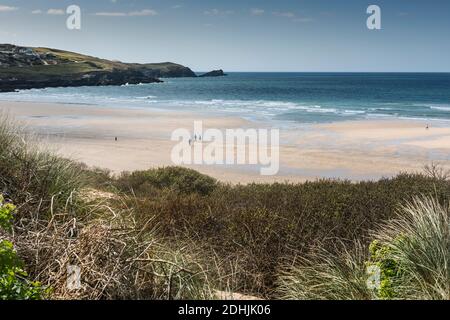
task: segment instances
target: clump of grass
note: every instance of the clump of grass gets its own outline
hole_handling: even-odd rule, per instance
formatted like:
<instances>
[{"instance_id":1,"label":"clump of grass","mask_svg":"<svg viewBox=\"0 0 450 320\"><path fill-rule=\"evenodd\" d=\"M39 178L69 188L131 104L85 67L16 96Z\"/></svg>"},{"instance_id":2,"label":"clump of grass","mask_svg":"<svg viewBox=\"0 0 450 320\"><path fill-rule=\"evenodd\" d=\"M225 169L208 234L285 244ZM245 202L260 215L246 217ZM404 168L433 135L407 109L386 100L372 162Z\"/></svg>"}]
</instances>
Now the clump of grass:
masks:
<instances>
[{"instance_id":1,"label":"clump of grass","mask_svg":"<svg viewBox=\"0 0 450 320\"><path fill-rule=\"evenodd\" d=\"M331 252L321 247L302 258L294 265L281 272L279 277L277 290L280 298L290 300L368 300L373 298L373 292L368 288L365 264L367 257L366 251L361 244L356 243L350 251L344 243L335 252Z\"/></svg>"},{"instance_id":2,"label":"clump of grass","mask_svg":"<svg viewBox=\"0 0 450 320\"><path fill-rule=\"evenodd\" d=\"M416 299L450 300L450 224L449 207L441 204L434 199L425 197L415 199L402 207L401 211L397 218L389 221L380 229L374 235L376 239L370 246L370 256L367 250L361 250L361 246L356 246L356 251L350 252L345 250L340 254L336 254L326 251L321 251L301 260L299 264L282 273L279 279L279 290L281 297L289 299ZM370 288L367 284L369 277L365 269L369 266L376 266L379 271L378 287Z\"/></svg>"},{"instance_id":3,"label":"clump of grass","mask_svg":"<svg viewBox=\"0 0 450 320\"><path fill-rule=\"evenodd\" d=\"M189 246L185 243L177 243L177 247L167 244L155 252L153 258L141 259L140 261L147 262L147 268L151 267L151 271L155 276L155 288L159 288L158 295L158 299L175 300L185 299L206 300L213 299L215 294L215 289L220 287L219 279L216 278L215 270L208 269L208 264L205 260L206 256L199 251L198 248Z\"/></svg>"},{"instance_id":4,"label":"clump of grass","mask_svg":"<svg viewBox=\"0 0 450 320\"><path fill-rule=\"evenodd\" d=\"M450 209L448 205L443 205L434 199L427 196L415 199L402 207L402 214L396 219L388 222L382 229L375 233L375 237L380 245L386 248L385 260L394 261L399 271L393 276L397 287L393 294L393 298L414 299L450 300Z\"/></svg>"},{"instance_id":5,"label":"clump of grass","mask_svg":"<svg viewBox=\"0 0 450 320\"><path fill-rule=\"evenodd\" d=\"M31 136L27 135L19 125L12 123L6 115L0 115L0 191L10 197L21 208L20 214L33 212L33 214L44 213L65 206L68 199L74 202L73 193L84 185L83 171L79 165L68 159L64 159L52 152L39 147Z\"/></svg>"}]
</instances>

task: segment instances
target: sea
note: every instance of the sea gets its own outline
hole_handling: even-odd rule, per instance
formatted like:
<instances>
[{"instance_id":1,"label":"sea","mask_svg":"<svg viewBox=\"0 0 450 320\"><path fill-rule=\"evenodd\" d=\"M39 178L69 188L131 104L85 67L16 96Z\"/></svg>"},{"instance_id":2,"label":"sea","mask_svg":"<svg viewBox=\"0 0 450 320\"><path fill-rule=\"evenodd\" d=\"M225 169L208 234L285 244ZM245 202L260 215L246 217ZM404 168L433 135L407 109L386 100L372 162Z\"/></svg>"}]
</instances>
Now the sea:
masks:
<instances>
[{"instance_id":1,"label":"sea","mask_svg":"<svg viewBox=\"0 0 450 320\"><path fill-rule=\"evenodd\" d=\"M230 114L250 120L265 121L290 124L318 123L370 119L408 119L446 122L450 120L450 73L252 73L236 72L224 77L198 78L173 78L163 79L165 83L95 87L57 88L24 90L11 93L0 93L0 100L62 103L98 106L99 107L140 108L155 110L177 111L181 110L205 113Z\"/></svg>"}]
</instances>

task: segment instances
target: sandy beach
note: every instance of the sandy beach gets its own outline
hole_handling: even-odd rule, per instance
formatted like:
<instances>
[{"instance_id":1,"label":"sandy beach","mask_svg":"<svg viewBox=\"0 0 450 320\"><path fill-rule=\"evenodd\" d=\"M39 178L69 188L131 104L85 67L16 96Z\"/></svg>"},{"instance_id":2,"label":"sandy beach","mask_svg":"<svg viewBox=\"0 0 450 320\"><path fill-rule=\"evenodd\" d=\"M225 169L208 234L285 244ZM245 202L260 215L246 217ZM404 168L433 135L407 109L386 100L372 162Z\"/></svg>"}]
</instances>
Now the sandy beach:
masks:
<instances>
[{"instance_id":1,"label":"sandy beach","mask_svg":"<svg viewBox=\"0 0 450 320\"><path fill-rule=\"evenodd\" d=\"M420 121L398 120L364 120L312 125L300 125L295 128L280 129L280 170L276 176L261 176L258 169L252 166L191 165L190 167L215 177L225 182L236 183L288 181L297 182L322 178L339 178L355 180L370 179L377 179L394 175L401 171L421 171L425 165L435 162L450 169L450 126L442 124L431 124L430 128L426 129L427 123ZM203 121L204 129L215 128L220 130L239 128L268 128L268 123L258 123L231 116L197 114L192 112L174 111L163 112L140 109L110 108L91 105L70 105L45 103L11 102L1 101L0 111L23 123L27 131L37 134L44 144L66 157L94 166L109 169L116 174L122 171L143 170L156 167L173 165L171 158L171 150L177 142L171 141L171 134L175 129L184 128L192 131L194 121Z\"/></svg>"}]
</instances>

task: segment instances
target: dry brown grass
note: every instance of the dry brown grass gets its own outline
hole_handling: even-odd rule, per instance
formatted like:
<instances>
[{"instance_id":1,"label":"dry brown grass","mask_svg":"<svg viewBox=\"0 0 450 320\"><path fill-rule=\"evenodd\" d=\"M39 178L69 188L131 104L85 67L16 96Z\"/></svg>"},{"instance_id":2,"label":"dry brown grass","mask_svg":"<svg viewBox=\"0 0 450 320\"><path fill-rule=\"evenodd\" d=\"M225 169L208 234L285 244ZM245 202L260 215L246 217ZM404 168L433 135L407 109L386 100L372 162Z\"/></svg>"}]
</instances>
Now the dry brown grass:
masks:
<instances>
[{"instance_id":1,"label":"dry brown grass","mask_svg":"<svg viewBox=\"0 0 450 320\"><path fill-rule=\"evenodd\" d=\"M210 270L198 262L196 254L176 245L171 248L155 237L152 231L157 225L151 217L144 225L138 225L134 219L132 209L118 211L111 207L108 197L86 204L82 215L72 215L69 200L65 212L54 213L50 219L34 217L22 217L16 224L13 239L33 278L52 288L51 299L211 299L214 293L213 284L209 279ZM67 286L68 276L67 266L76 266L80 268L82 288L73 291Z\"/></svg>"}]
</instances>

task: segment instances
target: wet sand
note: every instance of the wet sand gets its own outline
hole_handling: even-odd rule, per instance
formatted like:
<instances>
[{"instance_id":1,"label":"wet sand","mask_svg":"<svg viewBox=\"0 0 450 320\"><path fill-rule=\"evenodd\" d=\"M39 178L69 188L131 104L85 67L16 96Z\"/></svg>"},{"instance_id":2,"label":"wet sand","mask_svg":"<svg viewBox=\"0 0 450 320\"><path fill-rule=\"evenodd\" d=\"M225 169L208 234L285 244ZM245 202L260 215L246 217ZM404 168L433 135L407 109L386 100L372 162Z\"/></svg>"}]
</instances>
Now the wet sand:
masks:
<instances>
[{"instance_id":1,"label":"wet sand","mask_svg":"<svg viewBox=\"0 0 450 320\"><path fill-rule=\"evenodd\" d=\"M325 178L340 178L353 180L376 179L394 175L401 171L413 172L422 170L425 165L435 162L450 169L450 124L433 124L426 130L427 123L420 121L398 120L364 120L312 125L299 125L294 128L280 130L280 172L274 176L260 176L259 166L191 165L190 167L215 177L225 182L236 183L288 181L295 182ZM43 144L53 149L62 155L85 163L90 166L106 168L116 173L123 171L143 170L156 167L173 165L170 154L177 142L171 140L172 131L181 127L193 132L194 121L203 121L204 129L215 128L220 130L242 128L270 128L269 124L251 122L237 117L218 115L209 115L179 111L154 111L139 109L123 109L84 105L73 105L19 102L0 102L0 110L21 122L27 130L39 136Z\"/></svg>"}]
</instances>

